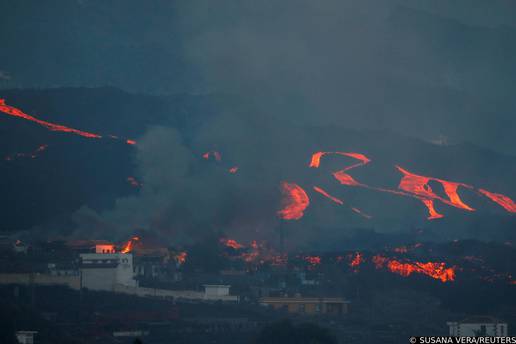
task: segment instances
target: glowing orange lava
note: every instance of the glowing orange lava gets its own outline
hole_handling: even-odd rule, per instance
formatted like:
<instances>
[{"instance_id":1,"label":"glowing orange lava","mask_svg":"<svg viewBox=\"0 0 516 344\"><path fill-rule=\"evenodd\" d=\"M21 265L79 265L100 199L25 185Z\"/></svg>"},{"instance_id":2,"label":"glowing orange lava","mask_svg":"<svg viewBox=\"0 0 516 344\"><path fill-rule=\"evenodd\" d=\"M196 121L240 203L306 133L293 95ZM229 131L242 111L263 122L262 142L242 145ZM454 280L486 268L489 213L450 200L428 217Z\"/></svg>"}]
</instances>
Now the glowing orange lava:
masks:
<instances>
[{"instance_id":1,"label":"glowing orange lava","mask_svg":"<svg viewBox=\"0 0 516 344\"><path fill-rule=\"evenodd\" d=\"M357 271L361 263L363 263L364 259L362 253L358 252L356 252L354 256L351 256L351 260L349 264L352 269L353 267L353 270Z\"/></svg>"},{"instance_id":2,"label":"glowing orange lava","mask_svg":"<svg viewBox=\"0 0 516 344\"><path fill-rule=\"evenodd\" d=\"M458 187L461 186L471 189L472 187L466 184L453 182L431 177L421 176L410 172L398 166L396 167L403 175L399 185L399 189L418 196L428 209L430 214L428 219L432 219L444 217L435 210L433 201L438 200L448 205L468 211L474 211L474 209L464 203L458 194ZM448 199L441 197L434 193L429 184L430 181L435 181L441 184Z\"/></svg>"},{"instance_id":3,"label":"glowing orange lava","mask_svg":"<svg viewBox=\"0 0 516 344\"><path fill-rule=\"evenodd\" d=\"M493 201L501 206L509 212L514 213L516 213L516 204L512 199L507 196L497 193L493 193L488 191L484 189L479 189L480 194L481 193Z\"/></svg>"},{"instance_id":4,"label":"glowing orange lava","mask_svg":"<svg viewBox=\"0 0 516 344\"><path fill-rule=\"evenodd\" d=\"M281 182L281 191L284 196L282 202L283 208L277 212L279 217L285 220L297 220L301 218L304 214L305 209L309 206L309 198L305 190L295 183Z\"/></svg>"},{"instance_id":5,"label":"glowing orange lava","mask_svg":"<svg viewBox=\"0 0 516 344\"><path fill-rule=\"evenodd\" d=\"M228 247L230 247L234 249L242 249L244 246L233 239L229 239L221 238L220 241L222 244Z\"/></svg>"},{"instance_id":6,"label":"glowing orange lava","mask_svg":"<svg viewBox=\"0 0 516 344\"><path fill-rule=\"evenodd\" d=\"M343 205L344 203L343 201L331 195L321 188L316 186L314 186L313 189L317 192L321 194L334 202L338 204Z\"/></svg>"},{"instance_id":7,"label":"glowing orange lava","mask_svg":"<svg viewBox=\"0 0 516 344\"><path fill-rule=\"evenodd\" d=\"M0 99L0 111L11 116L16 117L22 118L33 122L38 124L48 129L48 130L55 131L71 133L84 137L89 138L102 138L101 135L72 128L66 126L45 121L32 116L25 113L21 110L12 106L7 105L4 99ZM134 145L136 142L132 140L127 140L126 143L129 144Z\"/></svg>"},{"instance_id":8,"label":"glowing orange lava","mask_svg":"<svg viewBox=\"0 0 516 344\"><path fill-rule=\"evenodd\" d=\"M445 263L439 262L428 262L424 263L420 262L402 262L379 255L375 255L372 260L377 269L383 268L384 266L390 271L405 277L407 277L414 273L423 274L443 282L455 281L455 267L447 268Z\"/></svg>"}]
</instances>

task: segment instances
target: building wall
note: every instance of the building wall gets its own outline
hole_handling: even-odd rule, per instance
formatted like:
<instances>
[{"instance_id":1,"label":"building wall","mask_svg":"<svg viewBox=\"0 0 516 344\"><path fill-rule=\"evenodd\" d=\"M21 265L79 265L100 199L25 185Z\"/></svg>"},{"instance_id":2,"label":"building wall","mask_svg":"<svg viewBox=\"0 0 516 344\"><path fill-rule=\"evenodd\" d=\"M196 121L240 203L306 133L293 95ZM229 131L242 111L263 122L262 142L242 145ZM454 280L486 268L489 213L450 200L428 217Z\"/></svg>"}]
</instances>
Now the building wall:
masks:
<instances>
[{"instance_id":1,"label":"building wall","mask_svg":"<svg viewBox=\"0 0 516 344\"><path fill-rule=\"evenodd\" d=\"M80 289L80 276L55 276L47 274L40 274L18 273L14 273L12 274L0 274L0 284L13 284L28 285L32 283L38 285L60 285L67 286L71 288L76 290Z\"/></svg>"},{"instance_id":2,"label":"building wall","mask_svg":"<svg viewBox=\"0 0 516 344\"><path fill-rule=\"evenodd\" d=\"M82 276L82 287L93 290L100 290L113 291L115 287L116 281L116 268L86 268L81 270Z\"/></svg>"},{"instance_id":3,"label":"building wall","mask_svg":"<svg viewBox=\"0 0 516 344\"><path fill-rule=\"evenodd\" d=\"M117 253L113 254L81 254L82 263L81 267L82 281L82 287L87 289L113 291L118 284L123 285L136 287L138 282L134 279L133 262L133 255Z\"/></svg>"}]
</instances>

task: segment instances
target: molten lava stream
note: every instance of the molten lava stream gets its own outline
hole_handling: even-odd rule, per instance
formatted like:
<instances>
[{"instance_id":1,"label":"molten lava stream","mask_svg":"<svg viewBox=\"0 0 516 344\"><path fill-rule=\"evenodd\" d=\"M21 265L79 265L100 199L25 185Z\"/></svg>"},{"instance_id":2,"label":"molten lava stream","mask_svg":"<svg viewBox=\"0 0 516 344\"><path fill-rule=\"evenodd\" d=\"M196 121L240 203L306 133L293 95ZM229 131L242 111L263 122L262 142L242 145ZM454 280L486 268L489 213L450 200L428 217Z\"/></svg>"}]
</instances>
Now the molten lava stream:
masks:
<instances>
[{"instance_id":1,"label":"molten lava stream","mask_svg":"<svg viewBox=\"0 0 516 344\"><path fill-rule=\"evenodd\" d=\"M276 213L281 218L285 220L297 220L303 217L305 209L309 206L310 201L308 196L304 189L295 183L281 182L281 189L283 196L282 204L283 208Z\"/></svg>"},{"instance_id":2,"label":"molten lava stream","mask_svg":"<svg viewBox=\"0 0 516 344\"><path fill-rule=\"evenodd\" d=\"M344 205L344 202L341 200L331 195L321 188L317 186L314 186L313 189L317 192L321 194L327 198L340 205Z\"/></svg>"},{"instance_id":3,"label":"molten lava stream","mask_svg":"<svg viewBox=\"0 0 516 344\"><path fill-rule=\"evenodd\" d=\"M407 277L414 273L423 274L443 282L455 281L455 267L447 268L444 262L428 262L424 263L420 262L400 262L400 261L379 255L375 255L372 259L375 266L378 269L385 267L390 271L405 277Z\"/></svg>"},{"instance_id":4,"label":"molten lava stream","mask_svg":"<svg viewBox=\"0 0 516 344\"><path fill-rule=\"evenodd\" d=\"M235 249L240 249L244 248L244 246L236 241L237 240L231 239L221 238L220 241L222 244L228 247Z\"/></svg>"},{"instance_id":5,"label":"molten lava stream","mask_svg":"<svg viewBox=\"0 0 516 344\"><path fill-rule=\"evenodd\" d=\"M72 128L66 126L45 121L32 116L25 113L21 110L17 108L7 105L4 99L0 99L0 111L10 116L22 118L26 120L31 121L40 125L48 129L48 130L55 131L71 133L84 137L89 138L94 138L99 139L103 137L101 135ZM126 140L126 143L132 145L137 143L133 140ZM110 136L113 138L115 136Z\"/></svg>"},{"instance_id":6,"label":"molten lava stream","mask_svg":"<svg viewBox=\"0 0 516 344\"><path fill-rule=\"evenodd\" d=\"M340 205L344 205L343 201L331 195L327 192L321 188L317 186L314 186L313 189L327 198ZM371 217L360 210L354 207L350 207L354 212L365 218L370 219Z\"/></svg>"},{"instance_id":7,"label":"molten lava stream","mask_svg":"<svg viewBox=\"0 0 516 344\"><path fill-rule=\"evenodd\" d=\"M398 187L400 189L426 199L434 200L438 200L448 205L461 209L469 211L474 211L474 209L464 203L458 194L458 187L460 186L472 189L472 186L466 184L448 181L436 178L423 176L412 173L399 166L395 166L403 175L402 179ZM435 181L441 184L448 199L443 198L434 193L429 184L430 181Z\"/></svg>"},{"instance_id":8,"label":"molten lava stream","mask_svg":"<svg viewBox=\"0 0 516 344\"><path fill-rule=\"evenodd\" d=\"M501 206L506 210L511 213L516 213L516 203L510 198L509 197L502 194L490 192L484 189L479 189L478 191L493 201Z\"/></svg>"}]
</instances>

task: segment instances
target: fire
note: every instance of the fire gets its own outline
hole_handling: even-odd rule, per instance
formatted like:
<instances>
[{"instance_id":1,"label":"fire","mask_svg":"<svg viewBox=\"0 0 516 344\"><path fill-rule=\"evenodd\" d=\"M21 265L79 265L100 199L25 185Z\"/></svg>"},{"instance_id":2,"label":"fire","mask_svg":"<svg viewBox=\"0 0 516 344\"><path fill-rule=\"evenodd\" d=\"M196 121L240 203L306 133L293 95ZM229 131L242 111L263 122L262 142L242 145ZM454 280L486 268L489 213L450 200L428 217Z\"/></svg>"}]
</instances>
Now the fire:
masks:
<instances>
[{"instance_id":1,"label":"fire","mask_svg":"<svg viewBox=\"0 0 516 344\"><path fill-rule=\"evenodd\" d=\"M364 262L364 259L362 253L358 252L356 252L354 256L352 254L351 259L351 260L349 264L351 268L357 271L360 264Z\"/></svg>"},{"instance_id":2,"label":"fire","mask_svg":"<svg viewBox=\"0 0 516 344\"><path fill-rule=\"evenodd\" d=\"M285 220L297 220L301 218L304 214L305 209L309 206L309 198L305 190L298 185L293 183L283 182L282 181L281 186L282 193L284 194L283 205L283 209L277 212L279 217Z\"/></svg>"},{"instance_id":3,"label":"fire","mask_svg":"<svg viewBox=\"0 0 516 344\"><path fill-rule=\"evenodd\" d=\"M238 172L239 168L238 166L235 166L228 169L229 173L234 174L236 174Z\"/></svg>"},{"instance_id":4,"label":"fire","mask_svg":"<svg viewBox=\"0 0 516 344\"><path fill-rule=\"evenodd\" d=\"M128 240L127 242L121 250L120 252L126 254L126 253L130 253L133 249L133 247L135 242L140 240L141 239L137 236L135 236Z\"/></svg>"},{"instance_id":5,"label":"fire","mask_svg":"<svg viewBox=\"0 0 516 344\"><path fill-rule=\"evenodd\" d=\"M0 99L0 111L10 116L22 118L26 120L31 121L40 125L46 128L51 131L55 131L71 133L87 138L92 138L99 139L103 137L98 134L84 131L45 121L32 116L25 113L21 110L12 106L6 104L5 99ZM132 140L127 140L126 143L129 144L134 145L136 142Z\"/></svg>"},{"instance_id":6,"label":"fire","mask_svg":"<svg viewBox=\"0 0 516 344\"><path fill-rule=\"evenodd\" d=\"M175 258L177 262L179 265L183 265L186 261L187 256L188 256L187 252L185 252L183 251L176 255Z\"/></svg>"},{"instance_id":7,"label":"fire","mask_svg":"<svg viewBox=\"0 0 516 344\"><path fill-rule=\"evenodd\" d=\"M423 274L443 282L455 281L455 268L451 267L447 268L445 263L439 262L428 262L424 263L420 262L402 262L379 255L377 255L371 258L377 269L383 268L384 266L390 271L405 277L407 277L414 273Z\"/></svg>"},{"instance_id":8,"label":"fire","mask_svg":"<svg viewBox=\"0 0 516 344\"><path fill-rule=\"evenodd\" d=\"M244 247L244 246L233 239L229 239L221 238L220 241L222 244L228 247L230 247L236 250L241 249Z\"/></svg>"},{"instance_id":9,"label":"fire","mask_svg":"<svg viewBox=\"0 0 516 344\"><path fill-rule=\"evenodd\" d=\"M516 213L516 204L512 199L507 196L501 194L495 193L490 192L484 189L479 189L480 194L481 193L493 201L501 206L509 212L514 213Z\"/></svg>"},{"instance_id":10,"label":"fire","mask_svg":"<svg viewBox=\"0 0 516 344\"><path fill-rule=\"evenodd\" d=\"M303 259L307 262L313 267L314 267L321 264L321 257L317 256L305 256Z\"/></svg>"}]
</instances>

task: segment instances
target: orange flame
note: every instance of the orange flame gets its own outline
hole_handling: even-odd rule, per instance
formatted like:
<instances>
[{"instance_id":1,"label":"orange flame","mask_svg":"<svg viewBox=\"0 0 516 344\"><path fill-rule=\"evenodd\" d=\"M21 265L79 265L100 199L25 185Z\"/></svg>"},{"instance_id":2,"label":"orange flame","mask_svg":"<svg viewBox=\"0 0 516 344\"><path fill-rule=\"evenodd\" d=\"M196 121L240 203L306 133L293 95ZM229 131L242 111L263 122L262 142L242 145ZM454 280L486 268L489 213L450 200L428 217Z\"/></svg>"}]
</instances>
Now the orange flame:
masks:
<instances>
[{"instance_id":1,"label":"orange flame","mask_svg":"<svg viewBox=\"0 0 516 344\"><path fill-rule=\"evenodd\" d=\"M351 256L352 258L349 264L351 268L353 268L356 272L361 263L363 263L364 259L362 253L358 252L356 252L354 256Z\"/></svg>"},{"instance_id":2,"label":"orange flame","mask_svg":"<svg viewBox=\"0 0 516 344\"><path fill-rule=\"evenodd\" d=\"M239 243L235 240L233 239L229 239L221 238L220 241L222 244L228 247L230 247L234 249L240 249L244 247L243 245Z\"/></svg>"},{"instance_id":3,"label":"orange flame","mask_svg":"<svg viewBox=\"0 0 516 344\"><path fill-rule=\"evenodd\" d=\"M128 240L127 242L121 250L120 252L124 254L129 253L133 250L134 242L138 241L141 239L137 236L135 236Z\"/></svg>"},{"instance_id":4,"label":"orange flame","mask_svg":"<svg viewBox=\"0 0 516 344\"><path fill-rule=\"evenodd\" d=\"M237 173L237 172L239 168L238 166L233 166L235 167L231 167L228 171L229 171L229 173L233 174Z\"/></svg>"},{"instance_id":5,"label":"orange flame","mask_svg":"<svg viewBox=\"0 0 516 344\"><path fill-rule=\"evenodd\" d=\"M284 196L283 201L283 208L277 212L279 217L285 220L297 220L303 217L305 209L309 206L309 198L305 190L296 184L285 182L281 182L281 189Z\"/></svg>"},{"instance_id":6,"label":"orange flame","mask_svg":"<svg viewBox=\"0 0 516 344\"><path fill-rule=\"evenodd\" d=\"M439 262L428 262L424 263L420 262L402 262L379 255L375 255L372 260L378 270L386 266L388 270L404 277L407 277L414 273L423 274L443 282L455 281L455 267L447 268L445 263Z\"/></svg>"},{"instance_id":7,"label":"orange flame","mask_svg":"<svg viewBox=\"0 0 516 344\"><path fill-rule=\"evenodd\" d=\"M187 252L185 252L183 251L176 255L175 258L178 264L183 265L186 261L187 256L188 256Z\"/></svg>"}]
</instances>

